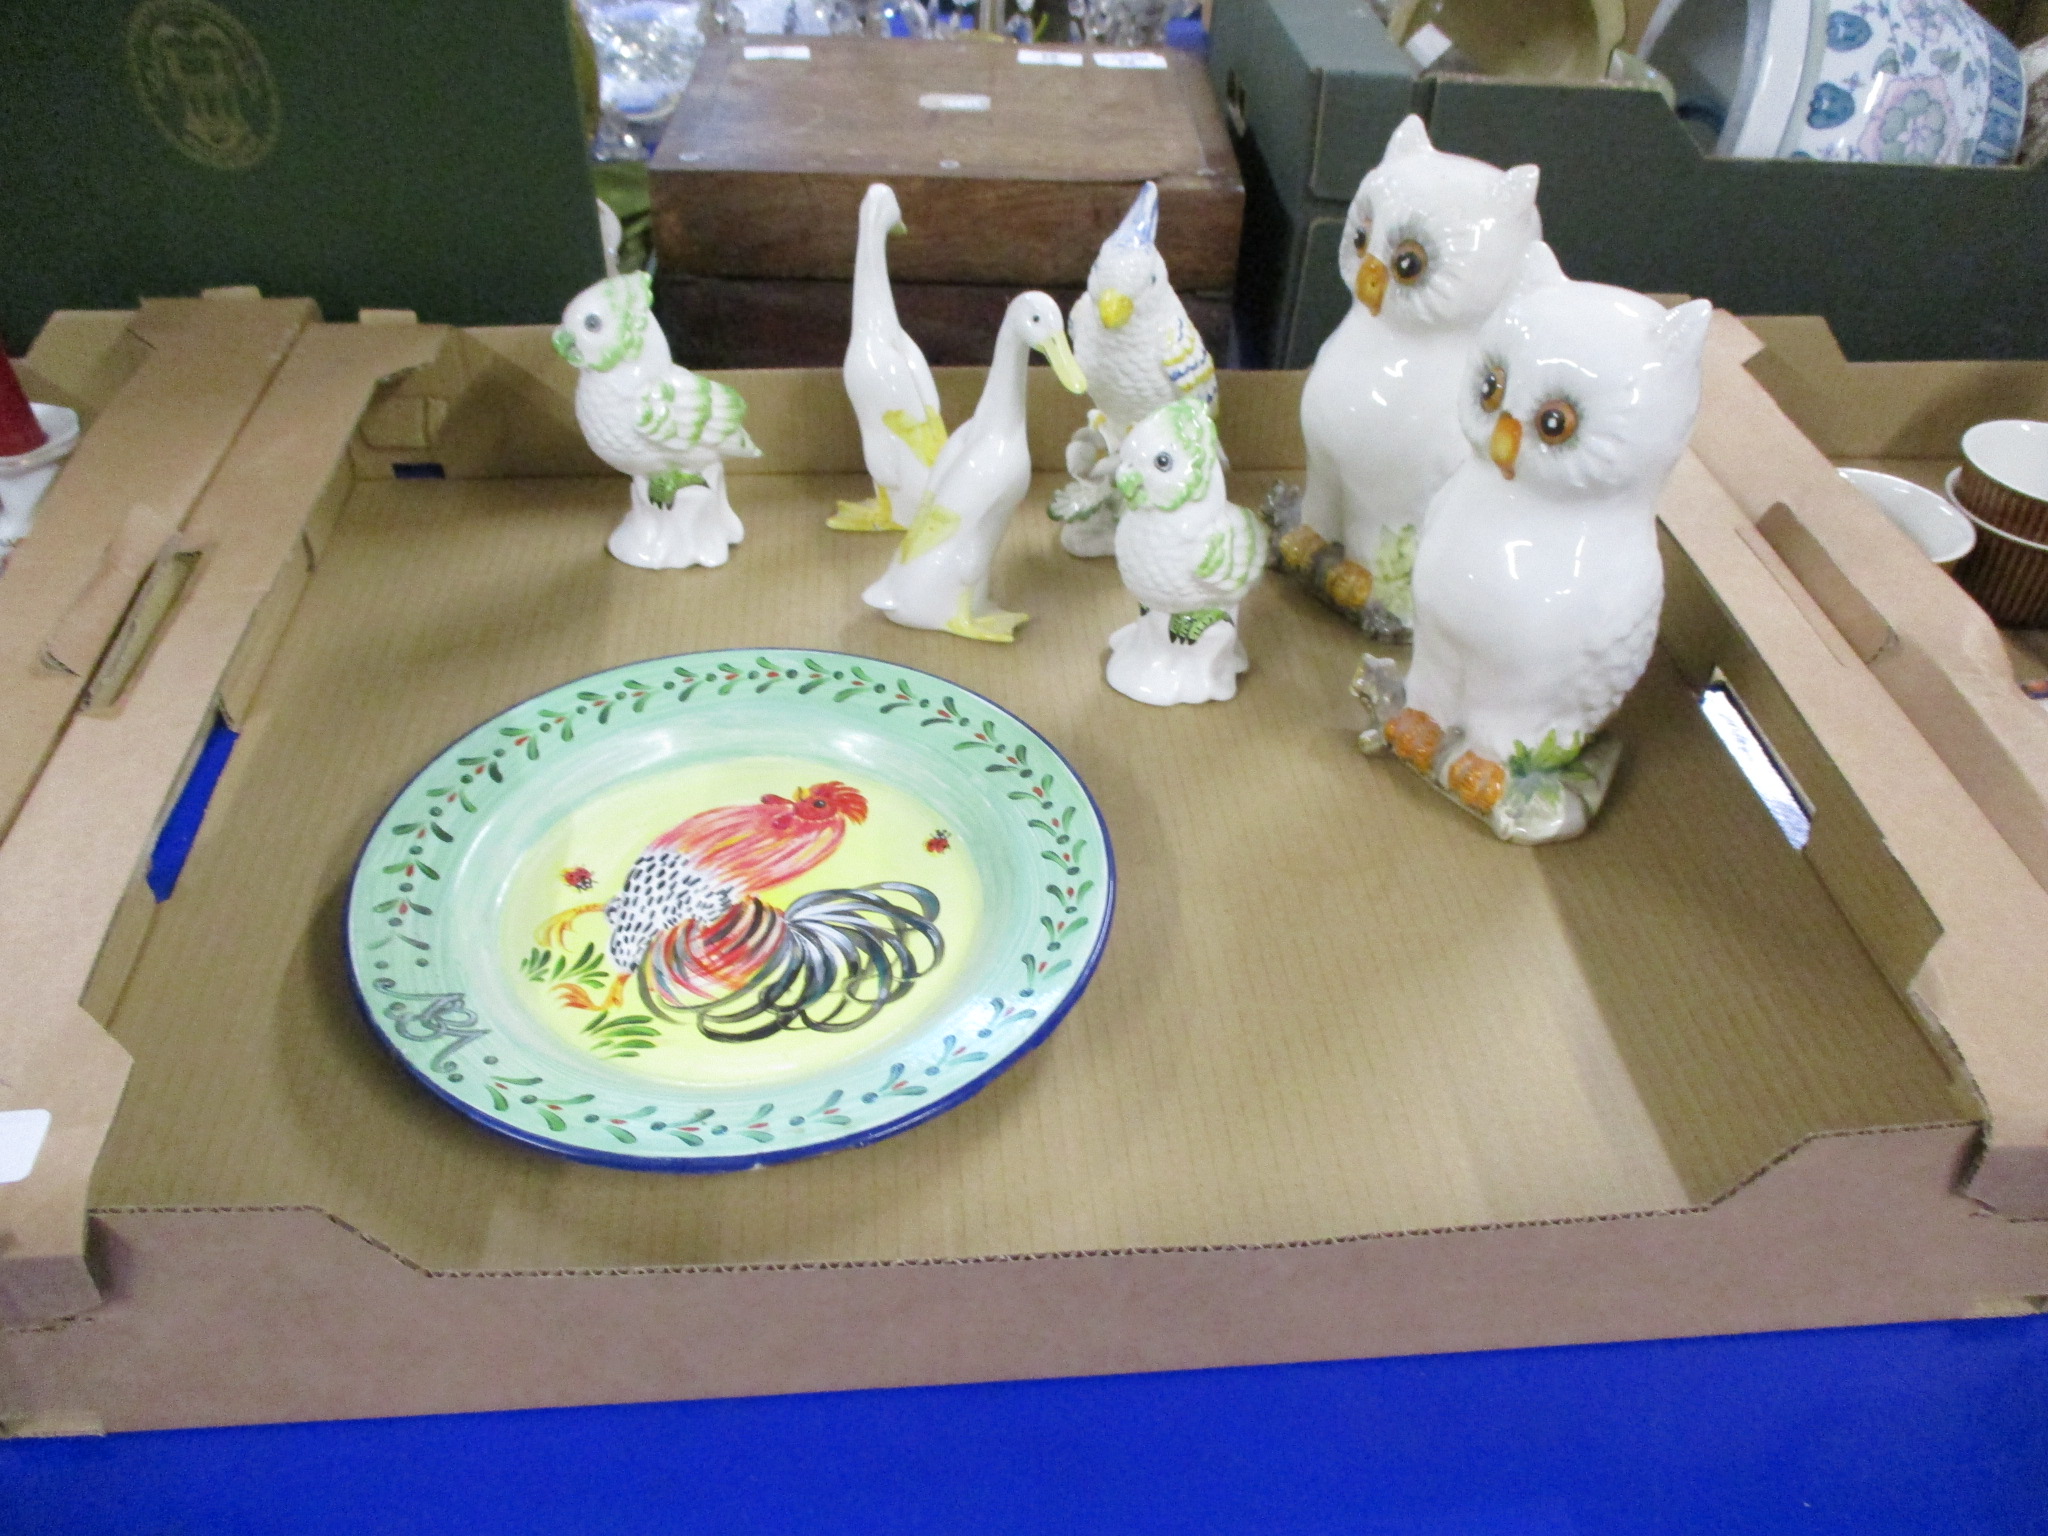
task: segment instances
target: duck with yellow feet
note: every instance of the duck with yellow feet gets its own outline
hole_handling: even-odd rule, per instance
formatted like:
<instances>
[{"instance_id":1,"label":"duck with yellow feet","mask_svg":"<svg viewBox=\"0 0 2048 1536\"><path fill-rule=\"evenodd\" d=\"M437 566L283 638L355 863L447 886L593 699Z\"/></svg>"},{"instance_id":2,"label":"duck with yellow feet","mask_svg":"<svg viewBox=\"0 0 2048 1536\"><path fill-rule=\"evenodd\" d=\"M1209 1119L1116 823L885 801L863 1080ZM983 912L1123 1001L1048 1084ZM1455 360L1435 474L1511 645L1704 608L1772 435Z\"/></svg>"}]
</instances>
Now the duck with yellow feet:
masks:
<instances>
[{"instance_id":1,"label":"duck with yellow feet","mask_svg":"<svg viewBox=\"0 0 2048 1536\"><path fill-rule=\"evenodd\" d=\"M1027 615L1003 609L990 595L990 573L1013 513L1029 489L1031 470L1026 411L1026 373L1030 351L1042 352L1062 385L1074 393L1085 393L1088 384L1068 345L1058 306L1043 292L1026 292L1011 300L996 341L988 376L975 413L948 438L936 461L922 503L887 568L863 593L863 600L895 623L995 643L1011 642Z\"/></svg>"}]
</instances>

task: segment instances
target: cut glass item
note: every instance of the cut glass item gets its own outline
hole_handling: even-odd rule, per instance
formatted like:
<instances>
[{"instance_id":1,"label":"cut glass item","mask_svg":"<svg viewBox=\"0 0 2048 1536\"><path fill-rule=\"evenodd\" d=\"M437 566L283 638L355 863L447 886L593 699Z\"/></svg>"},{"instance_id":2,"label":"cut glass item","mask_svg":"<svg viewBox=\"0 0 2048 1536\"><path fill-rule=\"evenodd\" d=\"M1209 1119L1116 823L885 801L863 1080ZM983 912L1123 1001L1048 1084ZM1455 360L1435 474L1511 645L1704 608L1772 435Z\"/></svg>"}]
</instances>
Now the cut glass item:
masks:
<instances>
[{"instance_id":1,"label":"cut glass item","mask_svg":"<svg viewBox=\"0 0 2048 1536\"><path fill-rule=\"evenodd\" d=\"M565 684L485 722L440 755L402 792L370 836L351 886L346 930L353 981L374 1030L436 1096L503 1135L570 1158L652 1170L722 1172L863 1144L907 1129L963 1101L1046 1037L1085 989L1106 939L1115 888L1107 829L1081 780L1044 739L1002 708L939 677L836 652L728 651L652 659Z\"/></svg>"},{"instance_id":2,"label":"cut glass item","mask_svg":"<svg viewBox=\"0 0 2048 1536\"><path fill-rule=\"evenodd\" d=\"M579 10L595 50L600 74L600 121L593 153L598 160L644 160L652 153L686 88L704 44L703 13L697 0L579 0Z\"/></svg>"}]
</instances>

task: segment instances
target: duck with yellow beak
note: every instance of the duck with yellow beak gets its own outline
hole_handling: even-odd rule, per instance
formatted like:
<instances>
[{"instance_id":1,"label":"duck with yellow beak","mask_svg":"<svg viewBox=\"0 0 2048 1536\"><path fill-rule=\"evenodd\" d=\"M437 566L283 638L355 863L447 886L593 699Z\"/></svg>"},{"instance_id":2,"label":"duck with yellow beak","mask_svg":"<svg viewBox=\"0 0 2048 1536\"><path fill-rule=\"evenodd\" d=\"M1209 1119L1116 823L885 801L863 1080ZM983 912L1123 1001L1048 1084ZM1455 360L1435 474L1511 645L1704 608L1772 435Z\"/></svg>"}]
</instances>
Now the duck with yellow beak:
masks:
<instances>
[{"instance_id":1,"label":"duck with yellow beak","mask_svg":"<svg viewBox=\"0 0 2048 1536\"><path fill-rule=\"evenodd\" d=\"M1003 609L990 595L992 565L1013 513L1029 489L1031 474L1026 407L1026 373L1031 350L1044 355L1060 383L1075 394L1085 392L1088 383L1070 351L1057 304L1044 293L1027 292L1011 300L999 332L987 379L975 413L946 440L937 457L919 507L887 568L863 593L863 600L895 623L987 642L1010 642L1027 615Z\"/></svg>"},{"instance_id":2,"label":"duck with yellow beak","mask_svg":"<svg viewBox=\"0 0 2048 1536\"><path fill-rule=\"evenodd\" d=\"M1344 606L1376 637L1403 640L1415 622L1411 578L1416 543L1429 501L1466 457L1455 406L1478 330L1517 287L1532 249L1548 262L1536 205L1537 167L1508 169L1435 150L1419 117L1409 117L1393 133L1379 165L1364 177L1350 208L1338 251L1338 272L1355 302L1323 347L1304 389L1300 414L1309 458L1299 528L1287 531L1280 546L1284 565L1308 573L1335 565L1324 546L1336 543L1351 563Z\"/></svg>"},{"instance_id":3,"label":"duck with yellow beak","mask_svg":"<svg viewBox=\"0 0 2048 1536\"><path fill-rule=\"evenodd\" d=\"M1214 363L1174 290L1156 244L1159 204L1156 184L1145 183L1120 224L1103 243L1090 272L1087 292L1076 302L1069 320L1074 355L1088 378L1095 409L1068 445L1067 462L1073 481L1056 493L1049 512L1063 524L1062 545L1071 553L1088 558L1113 554L1119 503L1113 479L1122 442L1136 424L1176 400L1195 399L1213 416L1217 391Z\"/></svg>"}]
</instances>

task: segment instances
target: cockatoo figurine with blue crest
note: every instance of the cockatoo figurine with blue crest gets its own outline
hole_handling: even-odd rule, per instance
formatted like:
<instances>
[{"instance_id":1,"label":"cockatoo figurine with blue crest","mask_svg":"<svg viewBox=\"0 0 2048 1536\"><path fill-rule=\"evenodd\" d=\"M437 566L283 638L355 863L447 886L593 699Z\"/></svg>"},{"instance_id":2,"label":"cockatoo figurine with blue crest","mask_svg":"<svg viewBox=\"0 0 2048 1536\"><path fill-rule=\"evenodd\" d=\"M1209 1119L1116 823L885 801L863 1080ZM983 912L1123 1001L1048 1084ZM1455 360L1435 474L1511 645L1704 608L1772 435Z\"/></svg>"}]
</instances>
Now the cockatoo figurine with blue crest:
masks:
<instances>
[{"instance_id":1,"label":"cockatoo figurine with blue crest","mask_svg":"<svg viewBox=\"0 0 2048 1536\"><path fill-rule=\"evenodd\" d=\"M841 501L827 526L844 531L902 531L915 513L947 434L932 373L918 345L899 323L889 278L886 244L890 233L903 233L899 201L890 186L877 182L868 188L861 205L852 298L851 334L843 368L844 383L859 425L865 465L874 485L874 497L864 502Z\"/></svg>"},{"instance_id":2,"label":"cockatoo figurine with blue crest","mask_svg":"<svg viewBox=\"0 0 2048 1536\"><path fill-rule=\"evenodd\" d=\"M1157 249L1158 195L1155 184L1146 182L1118 228L1103 242L1089 276L1087 292L1075 303L1070 320L1074 354L1089 382L1095 409L1067 446L1067 466L1073 481L1055 493L1049 514L1062 524L1061 543L1073 555L1092 557L1113 553L1119 504L1114 482L1121 442L1136 424L1175 400L1193 400L1213 416L1217 395L1216 371L1201 337L1170 284L1166 266Z\"/></svg>"},{"instance_id":3,"label":"cockatoo figurine with blue crest","mask_svg":"<svg viewBox=\"0 0 2048 1536\"><path fill-rule=\"evenodd\" d=\"M863 592L863 600L896 623L988 642L1010 642L1027 615L1002 609L990 597L990 571L1015 509L1030 487L1031 465L1026 409L1026 377L1030 350L1042 352L1062 385L1077 394L1088 384L1070 352L1057 305L1044 293L1026 291L1009 302L977 411L951 435L938 457L920 508L885 571Z\"/></svg>"},{"instance_id":4,"label":"cockatoo figurine with blue crest","mask_svg":"<svg viewBox=\"0 0 2048 1536\"><path fill-rule=\"evenodd\" d=\"M1106 676L1113 689L1141 702L1164 705L1228 700L1235 695L1238 676L1249 664L1238 630L1238 609L1267 562L1267 533L1262 519L1228 500L1216 428L1200 402L1187 398L1165 406L1137 425L1122 441L1115 480L1124 509L1115 529L1115 555L1124 585L1141 604L1141 617L1112 634Z\"/></svg>"},{"instance_id":5,"label":"cockatoo figurine with blue crest","mask_svg":"<svg viewBox=\"0 0 2048 1536\"><path fill-rule=\"evenodd\" d=\"M574 400L577 420L592 450L610 466L632 477L631 505L606 545L613 556L628 564L653 569L722 566L745 532L727 497L722 459L761 454L744 429L745 401L733 388L699 376L672 362L666 339L652 315L652 281L646 273L617 274L614 251L606 253L611 274L572 299L553 338L556 351L581 373Z\"/></svg>"}]
</instances>

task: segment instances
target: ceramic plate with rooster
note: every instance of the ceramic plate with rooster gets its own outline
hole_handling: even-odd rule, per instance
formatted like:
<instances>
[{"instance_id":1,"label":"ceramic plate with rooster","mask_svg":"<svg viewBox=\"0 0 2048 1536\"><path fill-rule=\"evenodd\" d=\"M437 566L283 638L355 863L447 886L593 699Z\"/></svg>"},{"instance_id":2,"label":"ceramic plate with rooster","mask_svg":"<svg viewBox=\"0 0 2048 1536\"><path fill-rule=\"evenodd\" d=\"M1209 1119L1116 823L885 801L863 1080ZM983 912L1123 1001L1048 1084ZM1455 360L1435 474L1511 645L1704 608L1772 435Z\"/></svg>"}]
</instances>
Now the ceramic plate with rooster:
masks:
<instances>
[{"instance_id":1,"label":"ceramic plate with rooster","mask_svg":"<svg viewBox=\"0 0 2048 1536\"><path fill-rule=\"evenodd\" d=\"M1001 708L938 677L840 654L746 651L666 657L568 683L481 725L442 754L404 790L374 831L356 870L347 915L352 972L369 1018L396 1056L440 1097L506 1135L573 1158L650 1169L721 1172L856 1145L902 1131L962 1101L1045 1037L1084 989L1107 937L1115 880L1106 828L1082 783L1043 738Z\"/></svg>"}]
</instances>

